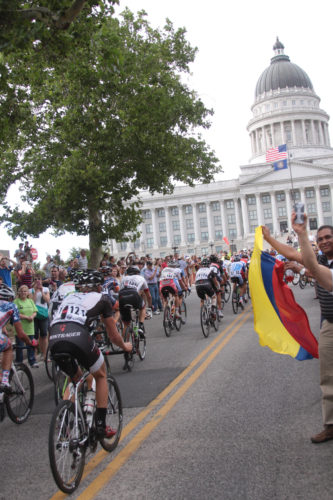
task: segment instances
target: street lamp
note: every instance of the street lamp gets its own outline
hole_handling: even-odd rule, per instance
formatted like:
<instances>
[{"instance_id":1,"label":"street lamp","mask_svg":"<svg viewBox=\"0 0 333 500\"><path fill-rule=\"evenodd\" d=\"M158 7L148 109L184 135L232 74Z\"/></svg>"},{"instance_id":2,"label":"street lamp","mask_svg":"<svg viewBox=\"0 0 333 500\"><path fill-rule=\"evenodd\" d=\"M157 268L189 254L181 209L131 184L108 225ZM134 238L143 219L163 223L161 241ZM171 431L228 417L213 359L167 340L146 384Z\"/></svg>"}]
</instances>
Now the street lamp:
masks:
<instances>
[{"instance_id":1,"label":"street lamp","mask_svg":"<svg viewBox=\"0 0 333 500\"><path fill-rule=\"evenodd\" d=\"M211 255L213 252L214 242L212 241L211 240L209 244L211 248Z\"/></svg>"},{"instance_id":2,"label":"street lamp","mask_svg":"<svg viewBox=\"0 0 333 500\"><path fill-rule=\"evenodd\" d=\"M173 251L174 256L176 252L176 250L179 248L176 246L174 246L172 247Z\"/></svg>"}]
</instances>

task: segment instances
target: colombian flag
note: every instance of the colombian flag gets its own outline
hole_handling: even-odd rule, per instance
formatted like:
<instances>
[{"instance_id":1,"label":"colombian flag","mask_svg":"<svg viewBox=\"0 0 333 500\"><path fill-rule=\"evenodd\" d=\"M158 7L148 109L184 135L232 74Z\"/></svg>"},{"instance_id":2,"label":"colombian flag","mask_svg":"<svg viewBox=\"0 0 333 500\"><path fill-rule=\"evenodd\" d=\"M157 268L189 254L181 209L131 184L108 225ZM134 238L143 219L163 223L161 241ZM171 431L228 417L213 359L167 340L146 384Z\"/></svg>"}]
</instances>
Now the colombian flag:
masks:
<instances>
[{"instance_id":1,"label":"colombian flag","mask_svg":"<svg viewBox=\"0 0 333 500\"><path fill-rule=\"evenodd\" d=\"M249 274L249 281L254 314L254 327L259 336L260 345L267 346L272 350L281 354L287 354L299 360L318 358L318 342L311 331L306 312L296 303L292 290L283 282L284 268L283 263L267 253L262 251L263 245L263 238L261 226L256 227L254 252L251 258Z\"/></svg>"}]
</instances>

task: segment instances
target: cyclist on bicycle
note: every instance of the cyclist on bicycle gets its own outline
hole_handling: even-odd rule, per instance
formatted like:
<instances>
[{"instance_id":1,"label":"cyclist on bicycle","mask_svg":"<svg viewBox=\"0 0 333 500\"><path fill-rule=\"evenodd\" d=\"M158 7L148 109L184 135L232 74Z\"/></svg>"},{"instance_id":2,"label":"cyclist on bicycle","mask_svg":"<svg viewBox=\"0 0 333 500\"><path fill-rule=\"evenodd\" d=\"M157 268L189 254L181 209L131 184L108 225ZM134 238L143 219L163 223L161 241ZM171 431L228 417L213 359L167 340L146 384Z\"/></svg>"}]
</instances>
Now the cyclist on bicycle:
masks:
<instances>
[{"instance_id":1,"label":"cyclist on bicycle","mask_svg":"<svg viewBox=\"0 0 333 500\"><path fill-rule=\"evenodd\" d=\"M122 279L120 284L119 303L120 316L124 324L124 333L131 320L129 307L124 307L128 304L132 305L134 308L139 310L139 327L138 331L141 338L145 338L145 333L144 322L146 315L146 305L142 295L145 295L150 309L152 305L152 299L147 282L140 273L140 268L136 265L131 265L127 270L125 275Z\"/></svg>"},{"instance_id":2,"label":"cyclist on bicycle","mask_svg":"<svg viewBox=\"0 0 333 500\"><path fill-rule=\"evenodd\" d=\"M181 318L180 306L181 308L183 290L187 289L185 281L185 275L183 270L179 267L179 263L175 260L171 260L168 264L162 271L160 278L160 293L162 297L163 307L165 307L167 301L167 297L168 293L175 295L175 314L177 318Z\"/></svg>"},{"instance_id":3,"label":"cyclist on bicycle","mask_svg":"<svg viewBox=\"0 0 333 500\"><path fill-rule=\"evenodd\" d=\"M120 289L120 284L118 280L115 275L114 270L117 270L117 266L104 266L100 268L100 270L104 277L104 281L102 289L102 293L107 294L110 296L112 302L117 301L118 301L118 294ZM119 306L118 302L117 303L117 307L115 307L115 315L114 315L116 322L119 320L120 315L119 310Z\"/></svg>"},{"instance_id":4,"label":"cyclist on bicycle","mask_svg":"<svg viewBox=\"0 0 333 500\"><path fill-rule=\"evenodd\" d=\"M55 314L54 318L51 324L49 345L52 355L59 353L67 353L73 355L69 362L65 359L57 361L60 369L69 375L75 383L82 377L82 369L78 366L78 362L92 374L96 382L96 400L97 406L95 415L97 435L101 438L110 438L115 434L115 430L105 425L108 397L108 392L105 363L103 355L89 333L89 324L95 317L100 315L105 325L107 333L111 341L126 352L131 352L133 344L124 342L117 329L113 314L113 305L108 295L101 293L103 281L103 276L100 272L92 270L85 270L78 276L76 287L78 291L67 295L61 303Z\"/></svg>"},{"instance_id":5,"label":"cyclist on bicycle","mask_svg":"<svg viewBox=\"0 0 333 500\"><path fill-rule=\"evenodd\" d=\"M223 287L226 281L226 278L224 272L222 263L217 256L212 254L209 259L211 266L209 267L214 267L217 269L217 273L216 277L219 284L219 289L216 294L217 298L217 303L219 319L224 317L224 315L222 311L222 292L224 291Z\"/></svg>"},{"instance_id":6,"label":"cyclist on bicycle","mask_svg":"<svg viewBox=\"0 0 333 500\"><path fill-rule=\"evenodd\" d=\"M19 311L16 304L12 303L12 301L15 297L15 293L10 287L5 284L0 284L0 353L2 353L2 377L0 385L0 390L9 393L11 392L9 381L9 376L11 367L13 360L13 347L7 333L5 326L9 321L13 323L17 336L28 346L36 347L38 343L35 339L31 340L24 332L20 319Z\"/></svg>"},{"instance_id":7,"label":"cyclist on bicycle","mask_svg":"<svg viewBox=\"0 0 333 500\"><path fill-rule=\"evenodd\" d=\"M241 260L239 255L235 255L230 267L230 272L231 280L233 284L233 294L236 290L236 284L238 283L240 287L240 295L239 302L242 308L244 307L244 301L246 301L244 297L246 293L247 273L247 268L245 262Z\"/></svg>"},{"instance_id":8,"label":"cyclist on bicycle","mask_svg":"<svg viewBox=\"0 0 333 500\"><path fill-rule=\"evenodd\" d=\"M198 270L196 274L196 280L195 282L197 295L201 300L201 305L203 305L206 295L212 298L212 305L216 307L216 302L217 292L219 291L218 270L216 266L211 266L211 262L208 258L204 258L201 262L201 266Z\"/></svg>"}]
</instances>

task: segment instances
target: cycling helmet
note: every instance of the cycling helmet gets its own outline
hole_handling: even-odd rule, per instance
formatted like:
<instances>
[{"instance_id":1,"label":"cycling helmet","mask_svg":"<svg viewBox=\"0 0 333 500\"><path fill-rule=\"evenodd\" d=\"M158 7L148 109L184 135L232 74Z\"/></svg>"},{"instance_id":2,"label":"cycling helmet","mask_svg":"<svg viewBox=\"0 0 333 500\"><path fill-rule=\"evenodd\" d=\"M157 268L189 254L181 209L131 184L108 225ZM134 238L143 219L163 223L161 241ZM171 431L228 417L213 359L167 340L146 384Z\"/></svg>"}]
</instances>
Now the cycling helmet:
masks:
<instances>
[{"instance_id":1,"label":"cycling helmet","mask_svg":"<svg viewBox=\"0 0 333 500\"><path fill-rule=\"evenodd\" d=\"M76 284L82 287L82 286L93 287L104 283L104 281L103 274L100 272L92 269L88 269L79 274L78 277Z\"/></svg>"},{"instance_id":2,"label":"cycling helmet","mask_svg":"<svg viewBox=\"0 0 333 500\"><path fill-rule=\"evenodd\" d=\"M100 272L104 275L108 275L111 274L112 268L113 267L107 266L103 266L100 268Z\"/></svg>"},{"instance_id":3,"label":"cycling helmet","mask_svg":"<svg viewBox=\"0 0 333 500\"><path fill-rule=\"evenodd\" d=\"M210 267L210 263L211 264L209 259L207 258L206 258L202 260L201 263L201 267Z\"/></svg>"},{"instance_id":4,"label":"cycling helmet","mask_svg":"<svg viewBox=\"0 0 333 500\"><path fill-rule=\"evenodd\" d=\"M13 290L7 285L5 284L1 284L0 287L0 300L11 301L15 298L15 294Z\"/></svg>"},{"instance_id":5,"label":"cycling helmet","mask_svg":"<svg viewBox=\"0 0 333 500\"><path fill-rule=\"evenodd\" d=\"M136 266L132 266L128 267L128 268L126 272L126 275L139 275L140 273L140 269Z\"/></svg>"},{"instance_id":6,"label":"cycling helmet","mask_svg":"<svg viewBox=\"0 0 333 500\"><path fill-rule=\"evenodd\" d=\"M217 256L212 254L213 255L210 255L209 259L211 263L219 263L219 260Z\"/></svg>"},{"instance_id":7,"label":"cycling helmet","mask_svg":"<svg viewBox=\"0 0 333 500\"><path fill-rule=\"evenodd\" d=\"M235 255L234 258L234 262L239 262L240 260L240 256L239 255Z\"/></svg>"},{"instance_id":8,"label":"cycling helmet","mask_svg":"<svg viewBox=\"0 0 333 500\"><path fill-rule=\"evenodd\" d=\"M174 268L178 268L179 266L179 262L175 260L171 260L170 262L169 260L168 267Z\"/></svg>"}]
</instances>

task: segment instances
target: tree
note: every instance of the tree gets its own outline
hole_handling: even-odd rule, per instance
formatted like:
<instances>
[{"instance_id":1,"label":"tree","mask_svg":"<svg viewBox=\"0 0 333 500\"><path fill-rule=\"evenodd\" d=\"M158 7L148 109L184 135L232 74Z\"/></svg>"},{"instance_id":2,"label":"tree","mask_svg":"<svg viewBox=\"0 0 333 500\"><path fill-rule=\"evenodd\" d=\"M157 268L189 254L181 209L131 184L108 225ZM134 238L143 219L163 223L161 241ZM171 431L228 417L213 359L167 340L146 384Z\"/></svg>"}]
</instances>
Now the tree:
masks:
<instances>
[{"instance_id":1,"label":"tree","mask_svg":"<svg viewBox=\"0 0 333 500\"><path fill-rule=\"evenodd\" d=\"M26 56L25 65L11 61L12 86L18 85L20 81L29 82L29 97L34 106L34 124L20 131L24 139L24 149L19 150L23 160L12 169L20 180L25 193L23 199L29 203L31 210L26 213L6 205L6 215L2 218L13 237L29 234L36 237L51 226L58 232L68 231L81 235L89 235L92 266L100 261L102 245L109 239L125 240L138 238L137 226L140 221L140 190L147 189L151 192L171 193L177 180L191 185L196 181L209 182L219 169L217 158L196 132L197 127L209 127L208 118L212 113L183 81L182 76L188 73L196 51L186 42L184 29L174 30L172 23L168 20L163 30L152 29L143 11L136 17L127 9L120 20L99 14L85 18L72 28L73 49L62 58L54 60L52 66L42 50ZM5 172L0 168L0 181L5 180ZM3 197L7 186L2 191Z\"/></svg>"}]
</instances>

